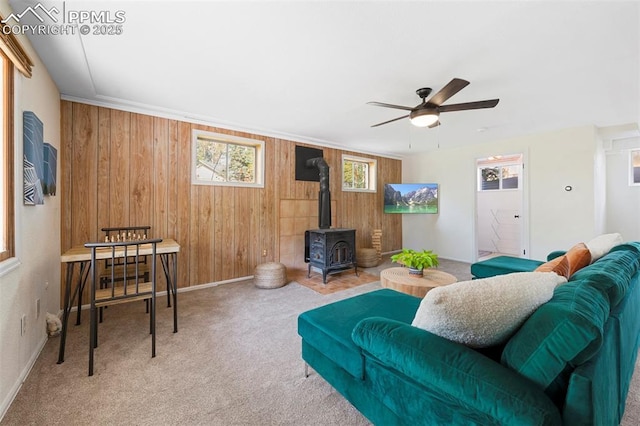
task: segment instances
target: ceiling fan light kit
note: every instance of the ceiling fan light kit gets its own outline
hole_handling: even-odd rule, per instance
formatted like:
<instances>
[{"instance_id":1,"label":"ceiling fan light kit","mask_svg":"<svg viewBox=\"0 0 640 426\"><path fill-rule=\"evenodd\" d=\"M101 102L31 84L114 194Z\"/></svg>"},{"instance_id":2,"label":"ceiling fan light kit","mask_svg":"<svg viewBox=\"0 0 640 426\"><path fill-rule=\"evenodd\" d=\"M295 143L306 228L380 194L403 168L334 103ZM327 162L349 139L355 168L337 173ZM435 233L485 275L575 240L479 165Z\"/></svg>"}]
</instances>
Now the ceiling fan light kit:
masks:
<instances>
[{"instance_id":1,"label":"ceiling fan light kit","mask_svg":"<svg viewBox=\"0 0 640 426\"><path fill-rule=\"evenodd\" d=\"M399 109L409 111L409 114L379 123L370 127L376 127L403 119L409 117L412 124L418 127L427 127L431 128L436 127L440 124L439 118L440 112L450 112L476 109L493 108L498 104L499 99L461 103L457 104L441 105L447 100L471 83L462 79L454 78L428 101L426 99L432 92L432 88L420 88L416 92L423 101L415 107L411 107L378 102L368 102L368 104L387 108Z\"/></svg>"},{"instance_id":2,"label":"ceiling fan light kit","mask_svg":"<svg viewBox=\"0 0 640 426\"><path fill-rule=\"evenodd\" d=\"M438 121L439 117L439 112L435 109L421 109L410 112L410 120L413 125L417 127L428 127L434 124Z\"/></svg>"}]
</instances>

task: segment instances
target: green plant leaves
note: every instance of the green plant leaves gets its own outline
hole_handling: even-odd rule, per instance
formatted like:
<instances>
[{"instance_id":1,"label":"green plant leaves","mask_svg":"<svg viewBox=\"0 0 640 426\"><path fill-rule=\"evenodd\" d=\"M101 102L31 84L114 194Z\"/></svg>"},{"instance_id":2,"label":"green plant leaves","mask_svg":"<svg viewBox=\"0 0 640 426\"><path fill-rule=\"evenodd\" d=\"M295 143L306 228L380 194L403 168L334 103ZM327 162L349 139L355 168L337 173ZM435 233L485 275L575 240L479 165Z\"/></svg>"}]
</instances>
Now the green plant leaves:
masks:
<instances>
[{"instance_id":1,"label":"green plant leaves","mask_svg":"<svg viewBox=\"0 0 640 426\"><path fill-rule=\"evenodd\" d=\"M429 250L418 251L411 249L403 248L401 252L391 256L392 261L403 265L407 267L418 269L420 270L426 268L436 267L439 266L438 255Z\"/></svg>"}]
</instances>

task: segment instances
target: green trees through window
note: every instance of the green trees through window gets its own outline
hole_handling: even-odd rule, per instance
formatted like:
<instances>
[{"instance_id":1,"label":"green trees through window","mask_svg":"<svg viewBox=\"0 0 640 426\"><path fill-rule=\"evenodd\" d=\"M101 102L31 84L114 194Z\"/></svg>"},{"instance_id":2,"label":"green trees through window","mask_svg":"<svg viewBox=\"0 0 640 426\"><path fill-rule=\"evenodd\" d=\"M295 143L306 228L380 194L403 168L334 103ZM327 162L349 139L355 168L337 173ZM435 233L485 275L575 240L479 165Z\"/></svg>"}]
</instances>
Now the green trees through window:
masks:
<instances>
[{"instance_id":1,"label":"green trees through window","mask_svg":"<svg viewBox=\"0 0 640 426\"><path fill-rule=\"evenodd\" d=\"M376 187L376 182L375 178L377 161L373 159L354 157L346 155L343 155L342 162L342 186L343 190L362 191L375 191Z\"/></svg>"},{"instance_id":2,"label":"green trees through window","mask_svg":"<svg viewBox=\"0 0 640 426\"><path fill-rule=\"evenodd\" d=\"M194 183L205 184L221 184L257 186L262 186L263 141L244 139L204 132L194 131L194 147L195 155L193 167L194 171Z\"/></svg>"}]
</instances>

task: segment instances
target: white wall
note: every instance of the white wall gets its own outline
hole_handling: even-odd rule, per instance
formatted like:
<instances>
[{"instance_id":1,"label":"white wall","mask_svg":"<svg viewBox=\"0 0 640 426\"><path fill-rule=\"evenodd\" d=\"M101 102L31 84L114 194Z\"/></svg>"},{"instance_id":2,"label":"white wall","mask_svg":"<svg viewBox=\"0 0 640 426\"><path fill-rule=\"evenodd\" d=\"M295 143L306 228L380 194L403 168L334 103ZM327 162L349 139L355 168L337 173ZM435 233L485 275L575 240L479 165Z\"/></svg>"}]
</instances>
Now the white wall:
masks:
<instances>
[{"instance_id":1,"label":"white wall","mask_svg":"<svg viewBox=\"0 0 640 426\"><path fill-rule=\"evenodd\" d=\"M15 206L16 228L16 258L0 264L0 383L0 417L4 414L46 341L45 317L47 312L58 313L60 302L60 196L49 196L45 198L45 204L37 206L24 206L22 199L22 158L23 152L22 111L32 111L44 122L44 140L52 145L60 152L60 96L57 88L25 37L18 37L35 64L32 78L28 79L15 72ZM24 337L20 332L20 318L26 314L27 328ZM0 9L5 17L11 12L6 0L1 0ZM41 301L41 316L36 319L36 301L39 297ZM61 161L58 157L58 194L60 187Z\"/></svg>"},{"instance_id":2,"label":"white wall","mask_svg":"<svg viewBox=\"0 0 640 426\"><path fill-rule=\"evenodd\" d=\"M629 186L629 149L640 149L640 138L636 137L615 141L611 145L611 149L606 151L606 178L607 189L606 212L606 227L608 232L619 232L625 240L631 240L640 241L640 186Z\"/></svg>"},{"instance_id":3,"label":"white wall","mask_svg":"<svg viewBox=\"0 0 640 426\"><path fill-rule=\"evenodd\" d=\"M603 231L596 218L594 172L594 163L599 144L596 127L586 126L513 139L449 149L441 149L403 159L403 182L427 181L440 183L440 214L436 216L408 215L403 216L403 247L434 249L441 257L469 262L475 261L475 163L476 159L498 154L523 153L525 166L524 177L525 203L530 214L523 213L529 236L528 241L530 258L545 259L548 252L559 249L565 249L578 242L590 239ZM570 184L574 189L568 192L563 188Z\"/></svg>"}]
</instances>

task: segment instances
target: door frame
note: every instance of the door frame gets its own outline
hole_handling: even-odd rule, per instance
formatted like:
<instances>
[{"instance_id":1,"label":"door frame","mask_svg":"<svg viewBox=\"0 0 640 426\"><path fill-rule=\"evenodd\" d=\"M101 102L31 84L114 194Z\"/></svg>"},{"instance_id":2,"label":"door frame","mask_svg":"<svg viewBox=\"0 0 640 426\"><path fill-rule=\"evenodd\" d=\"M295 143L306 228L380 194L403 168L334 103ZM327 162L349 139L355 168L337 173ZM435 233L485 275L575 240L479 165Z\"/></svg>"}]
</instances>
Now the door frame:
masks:
<instances>
[{"instance_id":1,"label":"door frame","mask_svg":"<svg viewBox=\"0 0 640 426\"><path fill-rule=\"evenodd\" d=\"M520 257L530 259L530 246L529 195L529 177L527 164L528 150L525 149L519 152L508 154L494 154L505 156L521 155L521 178L519 183L521 188L520 211ZM479 226L478 221L478 175L477 170L479 161L490 157L491 155L475 157L473 161L474 178L473 182L474 200L473 211L474 209L473 236L473 252L471 258L474 262L478 261L479 256L478 247L478 242L479 238L478 233Z\"/></svg>"}]
</instances>

